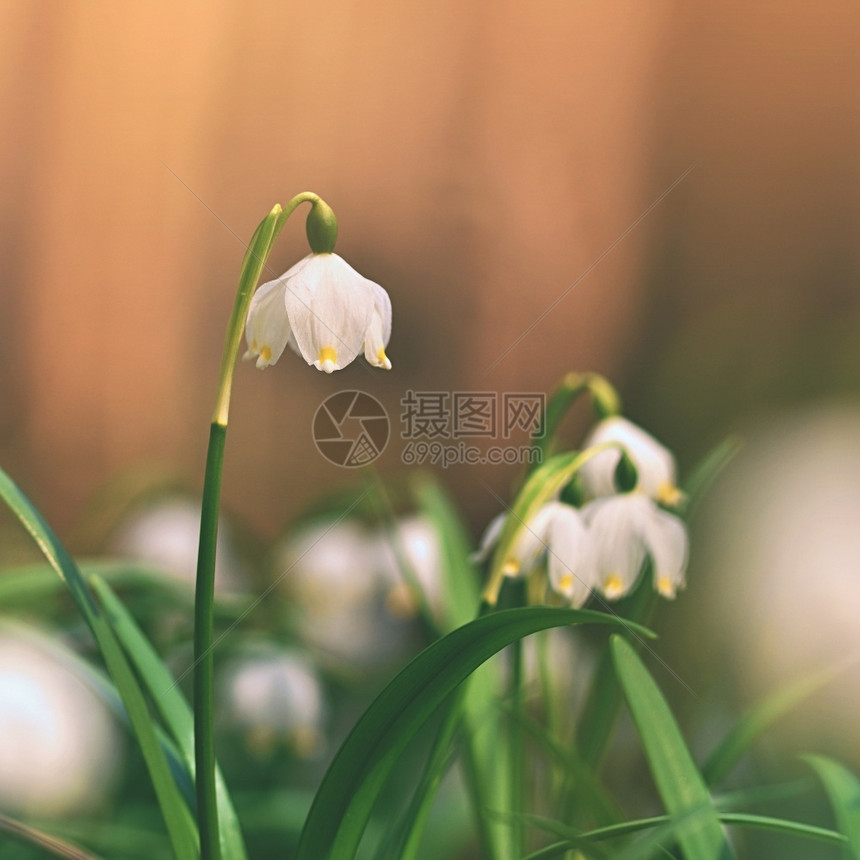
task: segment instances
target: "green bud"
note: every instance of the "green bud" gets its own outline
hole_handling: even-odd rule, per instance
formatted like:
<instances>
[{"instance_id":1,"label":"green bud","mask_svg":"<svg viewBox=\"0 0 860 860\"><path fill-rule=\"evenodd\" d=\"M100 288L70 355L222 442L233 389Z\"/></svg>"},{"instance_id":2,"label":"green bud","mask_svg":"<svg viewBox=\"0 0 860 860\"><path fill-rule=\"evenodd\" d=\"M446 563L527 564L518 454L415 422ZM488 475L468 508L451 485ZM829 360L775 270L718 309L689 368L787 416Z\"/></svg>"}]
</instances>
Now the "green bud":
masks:
<instances>
[{"instance_id":1,"label":"green bud","mask_svg":"<svg viewBox=\"0 0 860 860\"><path fill-rule=\"evenodd\" d=\"M638 483L638 470L626 451L621 450L621 455L614 474L614 480L617 490L621 493L631 492L635 489Z\"/></svg>"},{"instance_id":2,"label":"green bud","mask_svg":"<svg viewBox=\"0 0 860 860\"><path fill-rule=\"evenodd\" d=\"M309 244L314 254L331 253L335 247L338 229L336 218L332 209L323 200L319 198L313 202L306 220L306 232Z\"/></svg>"}]
</instances>

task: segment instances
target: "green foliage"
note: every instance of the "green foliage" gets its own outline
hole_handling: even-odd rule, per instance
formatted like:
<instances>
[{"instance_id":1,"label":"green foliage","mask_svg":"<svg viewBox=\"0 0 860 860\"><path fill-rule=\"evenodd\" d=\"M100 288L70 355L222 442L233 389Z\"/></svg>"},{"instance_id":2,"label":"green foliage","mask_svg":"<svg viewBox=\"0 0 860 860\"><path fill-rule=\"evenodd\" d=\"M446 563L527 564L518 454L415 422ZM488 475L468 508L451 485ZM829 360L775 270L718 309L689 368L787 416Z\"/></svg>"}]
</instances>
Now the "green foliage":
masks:
<instances>
[{"instance_id":1,"label":"green foliage","mask_svg":"<svg viewBox=\"0 0 860 860\"><path fill-rule=\"evenodd\" d=\"M774 724L844 671L843 666L810 675L776 691L752 708L745 716L725 737L712 752L703 766L702 773L708 785L715 785L725 778L755 740Z\"/></svg>"},{"instance_id":2,"label":"green foliage","mask_svg":"<svg viewBox=\"0 0 860 860\"><path fill-rule=\"evenodd\" d=\"M672 815L684 815L700 808L706 811L694 821L679 826L676 835L688 860L722 860L732 856L731 848L721 828L706 785L692 758L671 712L658 687L629 643L619 636L613 636L611 643L616 672L635 723L656 785L668 812Z\"/></svg>"},{"instance_id":3,"label":"green foliage","mask_svg":"<svg viewBox=\"0 0 860 860\"><path fill-rule=\"evenodd\" d=\"M497 612L475 620L435 642L410 662L381 693L360 719L335 757L318 791L306 822L296 860L340 860L354 856L379 791L414 733L468 675L495 653L523 636L551 627L582 623L618 625L621 621L608 615L588 611L531 607ZM641 635L651 635L642 628L636 628Z\"/></svg>"},{"instance_id":4,"label":"green foliage","mask_svg":"<svg viewBox=\"0 0 860 860\"><path fill-rule=\"evenodd\" d=\"M193 714L179 688L167 669L131 616L105 581L96 575L90 581L115 634L121 643L146 687L147 692L176 744L188 774L193 780L194 772ZM238 820L220 771L216 769L216 785L218 809L219 838L222 856L227 860L246 860L247 856Z\"/></svg>"},{"instance_id":5,"label":"green foliage","mask_svg":"<svg viewBox=\"0 0 860 860\"><path fill-rule=\"evenodd\" d=\"M143 754L171 842L177 860L194 860L197 855L197 838L190 811L173 778L159 740L141 688L107 620L95 601L73 560L39 512L6 473L0 470L0 495L35 541L52 567L66 584L79 610L86 621L96 641L128 714L130 724Z\"/></svg>"},{"instance_id":6,"label":"green foliage","mask_svg":"<svg viewBox=\"0 0 860 860\"><path fill-rule=\"evenodd\" d=\"M803 758L817 774L824 786L833 808L838 825L846 839L845 856L851 860L860 860L860 781L849 771L839 763L822 756L808 755Z\"/></svg>"}]
</instances>

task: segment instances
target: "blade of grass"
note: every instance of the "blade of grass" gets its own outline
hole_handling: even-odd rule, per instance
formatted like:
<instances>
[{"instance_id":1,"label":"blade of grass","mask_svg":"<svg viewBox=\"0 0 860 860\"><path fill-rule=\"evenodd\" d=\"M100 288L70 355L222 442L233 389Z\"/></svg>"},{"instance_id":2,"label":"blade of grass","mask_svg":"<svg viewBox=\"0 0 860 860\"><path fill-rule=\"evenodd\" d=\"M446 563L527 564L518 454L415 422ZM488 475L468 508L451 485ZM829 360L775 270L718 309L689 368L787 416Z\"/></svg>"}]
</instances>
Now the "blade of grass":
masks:
<instances>
[{"instance_id":1,"label":"blade of grass","mask_svg":"<svg viewBox=\"0 0 860 860\"><path fill-rule=\"evenodd\" d=\"M696 808L677 816L663 815L634 820L589 831L581 832L560 823L535 816L526 816L534 826L564 840L542 849L547 853L528 855L532 857L548 857L559 856L565 850L587 850L590 843L599 843L624 837L647 830L655 831L647 839L634 842L621 852L616 851L612 853L613 860L643 860L659 847L659 843L677 839L678 831L683 827L687 827L703 816L710 816L714 810L709 806ZM723 825L768 830L786 835L799 837L833 845L846 845L845 835L826 828L774 817L732 812L720 812L717 817Z\"/></svg>"},{"instance_id":2,"label":"blade of grass","mask_svg":"<svg viewBox=\"0 0 860 860\"><path fill-rule=\"evenodd\" d=\"M854 775L839 763L823 756L807 755L803 760L814 770L825 787L839 827L846 838L845 855L855 860L860 860L860 783Z\"/></svg>"},{"instance_id":3,"label":"blade of grass","mask_svg":"<svg viewBox=\"0 0 860 860\"><path fill-rule=\"evenodd\" d=\"M0 813L0 830L22 842L37 846L43 851L56 857L66 858L66 860L99 860L95 855L82 849L77 846Z\"/></svg>"},{"instance_id":4,"label":"blade of grass","mask_svg":"<svg viewBox=\"0 0 860 860\"><path fill-rule=\"evenodd\" d=\"M577 730L577 745L580 750L583 761L597 773L623 702L621 689L616 678L613 659L607 644L603 649L594 674L594 680L585 702ZM638 584L632 594L617 605L616 610L620 616L638 623L643 623L652 613L656 603L655 596L650 584L650 562L646 561Z\"/></svg>"},{"instance_id":5,"label":"blade of grass","mask_svg":"<svg viewBox=\"0 0 860 860\"><path fill-rule=\"evenodd\" d=\"M172 776L144 696L131 668L107 621L95 602L74 561L36 508L4 471L0 470L0 495L39 547L48 561L67 586L78 608L93 634L109 672L121 697L148 769L173 850L177 860L196 860L198 849L196 833L192 816Z\"/></svg>"},{"instance_id":6,"label":"blade of grass","mask_svg":"<svg viewBox=\"0 0 860 860\"><path fill-rule=\"evenodd\" d=\"M605 649L600 658L577 731L577 741L584 762L597 769L602 759L623 701L612 667L612 656ZM685 521L689 521L708 489L738 452L742 444L737 437L729 437L713 448L697 465L683 486L685 501L681 512ZM656 604L653 590L645 585L650 578L648 560L639 578L639 585L630 597L618 605L617 611L622 616L641 623L649 624Z\"/></svg>"},{"instance_id":7,"label":"blade of grass","mask_svg":"<svg viewBox=\"0 0 860 860\"><path fill-rule=\"evenodd\" d=\"M693 809L711 807L711 812L693 825L678 827L677 838L688 860L721 860L732 856L731 848L721 828L706 785L694 762L666 701L632 646L620 636L614 634L610 645L618 678L638 731L652 775L668 812L672 815L682 815Z\"/></svg>"},{"instance_id":8,"label":"blade of grass","mask_svg":"<svg viewBox=\"0 0 860 860\"><path fill-rule=\"evenodd\" d=\"M428 473L419 473L412 481L413 494L421 511L433 525L442 542L444 587L443 591L446 597L443 615L444 632L448 632L471 621L474 617L480 600L479 579L475 566L470 560L471 546L465 527L453 503L435 478Z\"/></svg>"},{"instance_id":9,"label":"blade of grass","mask_svg":"<svg viewBox=\"0 0 860 860\"><path fill-rule=\"evenodd\" d=\"M452 696L450 702L444 705L447 711L439 728L417 788L398 828L392 828L390 837L380 854L387 860L415 860L421 847L421 840L439 787L452 759L454 738L461 721L460 702L462 691L458 690Z\"/></svg>"},{"instance_id":10,"label":"blade of grass","mask_svg":"<svg viewBox=\"0 0 860 860\"><path fill-rule=\"evenodd\" d=\"M683 488L686 499L682 512L686 521L690 520L711 486L739 452L743 445L742 440L736 436L729 436L709 451L693 470L685 482Z\"/></svg>"},{"instance_id":11,"label":"blade of grass","mask_svg":"<svg viewBox=\"0 0 860 860\"><path fill-rule=\"evenodd\" d=\"M117 637L143 680L151 699L175 742L190 777L194 777L193 713L168 670L130 614L107 583L100 576L92 576L89 581ZM218 821L222 856L227 860L246 860L247 856L238 819L220 770L216 768L216 787L218 807Z\"/></svg>"},{"instance_id":12,"label":"blade of grass","mask_svg":"<svg viewBox=\"0 0 860 860\"><path fill-rule=\"evenodd\" d=\"M723 739L708 757L701 770L707 785L714 786L728 775L757 737L806 699L838 677L855 660L849 663L807 676L775 692L753 707Z\"/></svg>"},{"instance_id":13,"label":"blade of grass","mask_svg":"<svg viewBox=\"0 0 860 860\"><path fill-rule=\"evenodd\" d=\"M479 667L467 680L464 697L464 710L461 716L463 753L462 762L484 857L503 859L509 842L506 828L487 818L484 809L504 805L506 799L504 784L501 778L500 746L501 716L493 704L500 694L501 676L498 660L491 660ZM452 501L431 473L417 473L412 480L413 495L420 510L434 526L442 541L444 591L446 598L442 620L444 632L449 632L473 620L480 600L479 575L470 555L473 548L462 520Z\"/></svg>"},{"instance_id":14,"label":"blade of grass","mask_svg":"<svg viewBox=\"0 0 860 860\"><path fill-rule=\"evenodd\" d=\"M320 787L308 816L295 860L315 860L353 858L381 787L412 736L453 690L487 659L515 640L538 630L575 623L621 624L618 618L590 611L532 607L492 613L459 628L431 645L410 662L381 693L359 720L335 757ZM638 627L637 632L651 634Z\"/></svg>"},{"instance_id":15,"label":"blade of grass","mask_svg":"<svg viewBox=\"0 0 860 860\"><path fill-rule=\"evenodd\" d=\"M570 776L574 783L583 787L582 796L598 822L614 823L620 820L622 814L610 794L577 754L575 750L567 748L543 726L525 713L520 717L523 727L545 750L551 763L565 774Z\"/></svg>"}]
</instances>

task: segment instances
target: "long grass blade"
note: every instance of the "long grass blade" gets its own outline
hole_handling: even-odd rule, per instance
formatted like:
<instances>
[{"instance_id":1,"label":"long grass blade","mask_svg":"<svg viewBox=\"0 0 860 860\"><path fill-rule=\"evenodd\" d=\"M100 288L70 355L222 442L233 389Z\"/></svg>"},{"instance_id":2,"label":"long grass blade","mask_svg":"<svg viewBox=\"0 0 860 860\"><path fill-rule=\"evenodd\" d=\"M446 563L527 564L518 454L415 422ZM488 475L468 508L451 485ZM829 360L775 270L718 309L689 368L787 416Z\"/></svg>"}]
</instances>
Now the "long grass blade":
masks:
<instances>
[{"instance_id":1,"label":"long grass blade","mask_svg":"<svg viewBox=\"0 0 860 860\"><path fill-rule=\"evenodd\" d=\"M90 582L116 635L141 677L149 695L175 742L189 776L194 779L193 713L168 670L130 614L106 582L98 576L92 576ZM216 784L221 851L224 860L246 860L247 856L238 819L220 770L216 770Z\"/></svg>"},{"instance_id":2,"label":"long grass blade","mask_svg":"<svg viewBox=\"0 0 860 860\"><path fill-rule=\"evenodd\" d=\"M733 856L730 846L721 828L706 785L694 762L666 701L632 646L620 636L614 635L611 641L611 649L618 678L638 731L650 769L661 797L670 815L681 815L699 808L710 809L710 813L692 823L679 827L677 837L687 860L722 860Z\"/></svg>"},{"instance_id":3,"label":"long grass blade","mask_svg":"<svg viewBox=\"0 0 860 860\"><path fill-rule=\"evenodd\" d=\"M308 816L295 860L345 860L354 857L378 793L411 738L443 701L480 665L511 642L542 629L579 623L621 624L618 618L590 611L532 607L496 612L473 621L432 644L409 663L379 695L355 726L335 757L320 787ZM636 631L650 636L642 627Z\"/></svg>"},{"instance_id":4,"label":"long grass blade","mask_svg":"<svg viewBox=\"0 0 860 860\"><path fill-rule=\"evenodd\" d=\"M196 832L192 816L172 776L144 696L131 668L105 617L97 605L74 561L36 508L4 471L0 470L0 495L37 544L48 561L67 586L78 608L91 630L128 714L129 720L147 766L169 837L177 860L195 860L198 850Z\"/></svg>"},{"instance_id":5,"label":"long grass blade","mask_svg":"<svg viewBox=\"0 0 860 860\"><path fill-rule=\"evenodd\" d=\"M803 758L814 770L825 787L839 827L846 839L845 854L853 860L860 860L860 782L853 774L840 764L824 756L808 755Z\"/></svg>"}]
</instances>

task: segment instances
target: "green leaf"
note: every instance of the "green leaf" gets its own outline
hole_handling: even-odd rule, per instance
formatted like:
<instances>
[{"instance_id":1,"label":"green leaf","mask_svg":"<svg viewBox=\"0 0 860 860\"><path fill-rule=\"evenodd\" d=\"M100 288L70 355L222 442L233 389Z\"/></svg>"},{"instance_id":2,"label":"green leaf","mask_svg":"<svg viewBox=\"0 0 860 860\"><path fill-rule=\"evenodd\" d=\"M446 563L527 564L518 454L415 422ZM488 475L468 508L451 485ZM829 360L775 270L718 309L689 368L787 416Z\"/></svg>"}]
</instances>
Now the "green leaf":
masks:
<instances>
[{"instance_id":1,"label":"green leaf","mask_svg":"<svg viewBox=\"0 0 860 860\"><path fill-rule=\"evenodd\" d=\"M611 649L617 675L641 739L647 760L659 792L668 812L673 816L712 806L711 797L686 745L672 714L658 687L629 643L616 634L611 641ZM701 819L678 828L677 838L688 860L721 860L732 856L731 849L719 824L716 811L712 809Z\"/></svg>"},{"instance_id":2,"label":"green leaf","mask_svg":"<svg viewBox=\"0 0 860 860\"><path fill-rule=\"evenodd\" d=\"M512 708L507 708L513 717L520 720L523 727L546 751L549 762L557 768L560 773L581 789L580 796L584 811L592 814L597 822L614 822L619 820L621 816L620 811L612 797L592 770L585 763L574 746L566 745L556 738L542 725L527 714L515 714Z\"/></svg>"},{"instance_id":3,"label":"green leaf","mask_svg":"<svg viewBox=\"0 0 860 860\"><path fill-rule=\"evenodd\" d=\"M583 759L588 764L595 767L599 765L613 729L622 700L614 674L611 670L612 660L608 651L604 651L600 658L577 731L577 737ZM729 437L711 450L695 468L683 485L685 500L682 510L676 511L687 523L700 503L706 491L740 449L741 443L736 437ZM616 611L622 616L641 623L649 623L657 600L650 585L649 566L651 561L647 560L639 579L639 584L631 595L616 605Z\"/></svg>"},{"instance_id":4,"label":"green leaf","mask_svg":"<svg viewBox=\"0 0 860 860\"><path fill-rule=\"evenodd\" d=\"M453 690L487 659L514 641L542 629L576 623L622 624L618 618L590 611L533 607L496 612L473 621L435 642L417 656L392 680L361 717L336 755L325 776L309 813L298 849L297 860L313 860L353 858L379 792L398 759L415 733ZM637 627L637 633L651 635L648 631Z\"/></svg>"},{"instance_id":5,"label":"green leaf","mask_svg":"<svg viewBox=\"0 0 860 860\"><path fill-rule=\"evenodd\" d=\"M64 840L4 815L0 812L0 831L22 842L37 846L45 853L68 860L99 860L96 856Z\"/></svg>"},{"instance_id":6,"label":"green leaf","mask_svg":"<svg viewBox=\"0 0 860 860\"><path fill-rule=\"evenodd\" d=\"M693 470L683 485L686 501L681 512L685 519L689 521L710 487L742 448L742 442L738 436L729 436L709 451Z\"/></svg>"},{"instance_id":7,"label":"green leaf","mask_svg":"<svg viewBox=\"0 0 860 860\"><path fill-rule=\"evenodd\" d=\"M460 722L460 696L456 694L444 705L446 710L415 792L398 827L391 827L388 838L380 854L388 860L416 860L421 848L422 837L439 787L453 757L453 739Z\"/></svg>"},{"instance_id":8,"label":"green leaf","mask_svg":"<svg viewBox=\"0 0 860 860\"><path fill-rule=\"evenodd\" d=\"M94 575L90 580L93 590L101 603L113 630L135 667L164 723L174 740L189 776L193 779L195 766L193 727L193 713L172 676L130 614L104 580ZM219 838L223 860L246 860L247 856L238 819L220 770L216 770L216 786L218 806Z\"/></svg>"},{"instance_id":9,"label":"green leaf","mask_svg":"<svg viewBox=\"0 0 860 860\"><path fill-rule=\"evenodd\" d=\"M173 849L177 860L195 860L198 853L196 830L192 816L172 776L142 691L107 621L101 612L73 560L39 512L6 473L0 469L0 495L35 541L48 561L67 586L78 608L91 630L122 700L148 769Z\"/></svg>"},{"instance_id":10,"label":"green leaf","mask_svg":"<svg viewBox=\"0 0 860 860\"><path fill-rule=\"evenodd\" d=\"M803 701L832 681L845 670L846 664L803 678L773 693L751 709L714 749L703 766L702 773L707 785L714 786L727 776L756 738Z\"/></svg>"},{"instance_id":11,"label":"green leaf","mask_svg":"<svg viewBox=\"0 0 860 860\"><path fill-rule=\"evenodd\" d=\"M413 478L412 487L415 498L422 513L431 522L442 541L443 566L442 570L446 600L443 622L446 633L467 623L475 617L480 601L478 572L470 560L471 544L463 523L452 501L433 475L426 473L419 473Z\"/></svg>"},{"instance_id":12,"label":"green leaf","mask_svg":"<svg viewBox=\"0 0 860 860\"><path fill-rule=\"evenodd\" d=\"M616 860L645 860L662 844L675 840L680 829L713 814L713 807L709 804L675 816L663 815L629 821L584 832L577 831L557 822L531 815L525 817L536 827L563 840L534 853L523 860L535 860L539 858L559 857L569 850L574 849L588 853L590 845L624 837L647 830L652 831L644 838L633 842L623 851L614 851L611 856ZM720 812L717 817L723 825L774 831L786 835L800 837L835 845L844 845L846 840L842 834L825 828L794 821L744 813Z\"/></svg>"},{"instance_id":13,"label":"green leaf","mask_svg":"<svg viewBox=\"0 0 860 860\"><path fill-rule=\"evenodd\" d=\"M839 827L847 840L845 851L847 857L860 860L860 783L854 775L839 763L823 756L808 755L803 758L815 771L823 784L830 800Z\"/></svg>"},{"instance_id":14,"label":"green leaf","mask_svg":"<svg viewBox=\"0 0 860 860\"><path fill-rule=\"evenodd\" d=\"M620 397L614 388L604 377L592 372L581 373L573 371L565 375L550 397L541 420L541 425L533 440L533 447L539 452L534 462L539 463L545 461L548 454L552 453L553 443L564 418L583 392L588 391L592 396L595 414L600 418L604 418L621 413Z\"/></svg>"}]
</instances>

